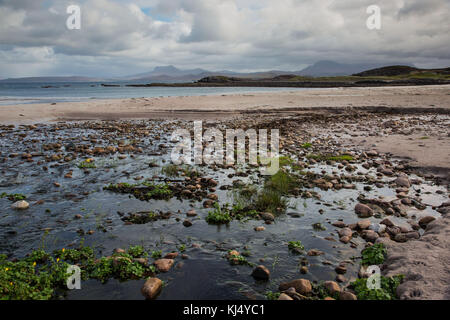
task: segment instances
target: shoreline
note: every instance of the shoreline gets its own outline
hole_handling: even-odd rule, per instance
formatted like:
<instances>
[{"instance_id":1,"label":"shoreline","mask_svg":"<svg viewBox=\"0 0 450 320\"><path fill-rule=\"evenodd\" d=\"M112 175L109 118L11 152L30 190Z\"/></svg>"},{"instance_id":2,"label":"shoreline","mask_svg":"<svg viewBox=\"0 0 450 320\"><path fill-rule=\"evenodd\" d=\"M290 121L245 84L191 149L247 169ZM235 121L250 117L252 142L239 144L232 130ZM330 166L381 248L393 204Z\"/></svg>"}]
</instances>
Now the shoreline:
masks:
<instances>
[{"instance_id":1,"label":"shoreline","mask_svg":"<svg viewBox=\"0 0 450 320\"><path fill-rule=\"evenodd\" d=\"M230 113L276 111L307 111L323 109L358 108L394 108L403 109L407 108L436 109L450 110L450 85L434 86L388 87L342 88L316 89L296 91L288 90L279 92L251 93L212 95L194 96L180 96L149 98L105 99L94 99L90 101L15 105L0 106L0 124L29 124L40 122L82 120L146 119L184 117L186 113L193 112L198 119L209 118L216 112L220 117L224 114ZM181 115L173 114L177 112Z\"/></svg>"}]
</instances>

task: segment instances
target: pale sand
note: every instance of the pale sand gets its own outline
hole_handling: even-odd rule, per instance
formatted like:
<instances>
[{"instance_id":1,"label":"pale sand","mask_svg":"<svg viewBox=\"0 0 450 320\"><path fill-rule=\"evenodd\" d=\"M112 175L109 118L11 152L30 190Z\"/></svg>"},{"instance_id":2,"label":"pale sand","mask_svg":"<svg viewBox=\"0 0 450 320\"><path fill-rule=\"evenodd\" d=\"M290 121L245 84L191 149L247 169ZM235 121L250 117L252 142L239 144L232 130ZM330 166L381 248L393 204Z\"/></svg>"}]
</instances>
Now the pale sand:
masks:
<instances>
[{"instance_id":1,"label":"pale sand","mask_svg":"<svg viewBox=\"0 0 450 320\"><path fill-rule=\"evenodd\" d=\"M94 100L83 102L77 102L59 103L55 105L47 104L39 104L0 106L0 123L27 124L46 121L63 120L74 120L97 119L101 120L116 119L140 119L174 117L181 115L186 118L190 112L194 113L196 118L210 117L212 113L220 117L226 114L259 110L310 108L324 107L328 108L361 107L428 108L450 108L450 84L440 86L404 87L352 88L317 89L300 91L289 91L265 93L241 94L233 94L209 96L147 98L105 100Z\"/></svg>"},{"instance_id":2,"label":"pale sand","mask_svg":"<svg viewBox=\"0 0 450 320\"><path fill-rule=\"evenodd\" d=\"M219 119L232 116L238 116L240 112L276 111L309 112L331 108L340 109L349 107L370 109L377 108L424 109L436 108L450 111L450 84L441 86L350 88L319 89L296 91L288 90L281 92L205 96L96 100L81 102L59 103L55 105L47 104L39 104L0 106L0 123L7 124L29 124L41 122L64 120L102 120L180 118L190 120L215 118ZM364 143L355 138L355 143L369 149L372 144L377 144L376 149L382 153L390 152L397 156L411 158L416 166L448 168L450 157L450 142L448 137L440 140L434 138L427 140L414 141L407 136L394 136L387 138L369 137Z\"/></svg>"}]
</instances>

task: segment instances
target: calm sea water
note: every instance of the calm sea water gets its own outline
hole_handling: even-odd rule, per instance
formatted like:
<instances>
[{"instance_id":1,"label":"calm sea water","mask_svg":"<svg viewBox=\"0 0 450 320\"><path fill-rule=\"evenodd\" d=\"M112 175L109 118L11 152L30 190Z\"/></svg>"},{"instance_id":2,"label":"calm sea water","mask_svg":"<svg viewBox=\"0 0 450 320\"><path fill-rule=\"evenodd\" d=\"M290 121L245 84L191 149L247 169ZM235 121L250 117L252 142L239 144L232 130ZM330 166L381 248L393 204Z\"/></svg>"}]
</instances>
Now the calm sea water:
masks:
<instances>
[{"instance_id":1,"label":"calm sea water","mask_svg":"<svg viewBox=\"0 0 450 320\"><path fill-rule=\"evenodd\" d=\"M206 88L170 87L150 87L146 88L126 87L126 83L122 82L120 87L104 87L99 83L47 83L0 83L0 105L64 102L81 101L85 101L91 99L113 99L130 98L153 97L182 96L191 96L210 95L240 93L267 92L287 91L306 90L303 88L270 88L230 87L216 88L210 87ZM43 88L46 86L51 86L48 88Z\"/></svg>"}]
</instances>

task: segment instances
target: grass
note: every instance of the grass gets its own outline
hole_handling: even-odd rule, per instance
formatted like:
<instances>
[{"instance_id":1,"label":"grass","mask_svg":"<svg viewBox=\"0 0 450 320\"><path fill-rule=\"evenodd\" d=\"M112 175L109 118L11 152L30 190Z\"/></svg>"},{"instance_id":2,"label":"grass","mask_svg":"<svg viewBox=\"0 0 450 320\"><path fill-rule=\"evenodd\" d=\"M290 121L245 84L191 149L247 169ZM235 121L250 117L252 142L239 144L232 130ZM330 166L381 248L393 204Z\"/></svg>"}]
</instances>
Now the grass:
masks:
<instances>
[{"instance_id":1,"label":"grass","mask_svg":"<svg viewBox=\"0 0 450 320\"><path fill-rule=\"evenodd\" d=\"M352 285L358 299L359 300L393 300L397 299L396 292L398 285L400 285L404 277L403 275L396 275L398 276L388 277L380 276L380 289L369 289L367 285L368 278L358 279L350 284Z\"/></svg>"},{"instance_id":2,"label":"grass","mask_svg":"<svg viewBox=\"0 0 450 320\"><path fill-rule=\"evenodd\" d=\"M92 168L96 168L96 166L92 159L88 159L86 160L85 160L79 163L77 166L79 169L89 168L94 169Z\"/></svg>"},{"instance_id":3,"label":"grass","mask_svg":"<svg viewBox=\"0 0 450 320\"><path fill-rule=\"evenodd\" d=\"M173 164L170 164L165 166L161 169L161 173L162 173L168 177L178 177L180 173L179 167L178 166Z\"/></svg>"},{"instance_id":4,"label":"grass","mask_svg":"<svg viewBox=\"0 0 450 320\"><path fill-rule=\"evenodd\" d=\"M346 161L350 161L354 160L352 156L348 155L333 156L329 155L314 154L311 154L307 155L308 160L309 159L313 159L319 161L334 161L339 162Z\"/></svg>"},{"instance_id":5,"label":"grass","mask_svg":"<svg viewBox=\"0 0 450 320\"><path fill-rule=\"evenodd\" d=\"M222 209L218 203L214 203L214 209L213 211L209 211L207 216L205 221L209 224L227 224L233 220L228 210L222 210Z\"/></svg>"},{"instance_id":6,"label":"grass","mask_svg":"<svg viewBox=\"0 0 450 320\"><path fill-rule=\"evenodd\" d=\"M140 246L131 247L124 253L115 253L111 256L96 259L93 248L82 246L76 249L64 249L56 250L51 254L42 249L33 251L26 257L13 262L6 259L6 255L0 255L0 298L6 300L47 300L56 298L58 291L66 289L66 281L71 275L67 273L69 265L77 264L81 270L81 276L82 280L95 279L105 282L109 279L114 278L122 281L144 278L155 273L155 266L145 266L132 259L146 256L144 248Z\"/></svg>"},{"instance_id":7,"label":"grass","mask_svg":"<svg viewBox=\"0 0 450 320\"><path fill-rule=\"evenodd\" d=\"M300 147L304 149L308 149L312 147L312 143L305 143L300 146Z\"/></svg>"},{"instance_id":8,"label":"grass","mask_svg":"<svg viewBox=\"0 0 450 320\"><path fill-rule=\"evenodd\" d=\"M305 250L305 248L301 242L302 241L289 241L288 244L288 248L291 250L301 250L301 251Z\"/></svg>"},{"instance_id":9,"label":"grass","mask_svg":"<svg viewBox=\"0 0 450 320\"><path fill-rule=\"evenodd\" d=\"M0 193L0 198L5 198L5 197L9 200L15 202L23 200L25 200L28 198L25 195L21 194L8 194L4 192L1 195Z\"/></svg>"},{"instance_id":10,"label":"grass","mask_svg":"<svg viewBox=\"0 0 450 320\"><path fill-rule=\"evenodd\" d=\"M364 265L379 265L383 263L385 259L387 253L387 249L385 248L384 244L380 243L367 248L362 251L362 262L360 262Z\"/></svg>"}]
</instances>

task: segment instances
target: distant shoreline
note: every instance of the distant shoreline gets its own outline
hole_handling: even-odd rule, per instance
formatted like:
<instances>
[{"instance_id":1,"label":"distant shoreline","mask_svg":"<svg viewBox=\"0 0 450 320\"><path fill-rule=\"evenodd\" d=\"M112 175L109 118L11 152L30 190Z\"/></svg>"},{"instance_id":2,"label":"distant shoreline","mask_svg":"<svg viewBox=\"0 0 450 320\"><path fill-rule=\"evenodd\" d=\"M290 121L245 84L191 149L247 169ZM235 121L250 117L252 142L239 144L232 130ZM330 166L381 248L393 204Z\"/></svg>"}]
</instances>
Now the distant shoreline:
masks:
<instances>
[{"instance_id":1,"label":"distant shoreline","mask_svg":"<svg viewBox=\"0 0 450 320\"><path fill-rule=\"evenodd\" d=\"M450 84L450 80L430 79L412 79L408 80L363 80L351 82L347 81L338 82L336 81L271 81L257 80L220 82L204 82L182 83L160 83L138 84L127 84L126 87L262 87L293 88L329 88L352 87L372 87L413 86L436 85L445 85ZM120 85L102 84L104 86L118 86Z\"/></svg>"}]
</instances>

